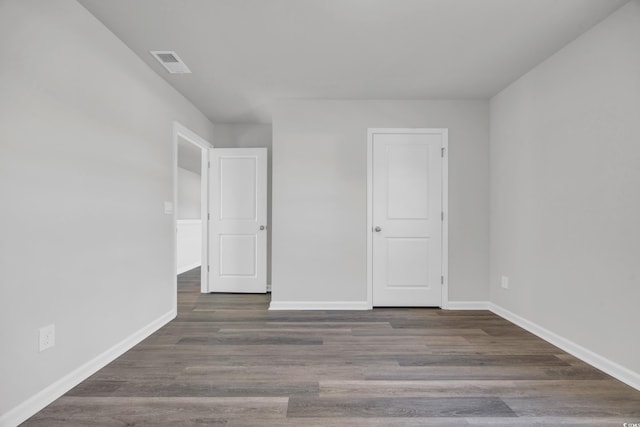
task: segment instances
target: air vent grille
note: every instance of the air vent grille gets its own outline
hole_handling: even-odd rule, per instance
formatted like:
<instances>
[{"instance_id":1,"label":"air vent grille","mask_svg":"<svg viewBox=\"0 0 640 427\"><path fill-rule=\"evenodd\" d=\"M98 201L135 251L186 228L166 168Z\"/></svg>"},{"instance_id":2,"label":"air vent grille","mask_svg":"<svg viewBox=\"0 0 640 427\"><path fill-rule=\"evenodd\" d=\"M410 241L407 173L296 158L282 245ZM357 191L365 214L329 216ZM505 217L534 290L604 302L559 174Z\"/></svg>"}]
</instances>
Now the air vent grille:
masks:
<instances>
[{"instance_id":1,"label":"air vent grille","mask_svg":"<svg viewBox=\"0 0 640 427\"><path fill-rule=\"evenodd\" d=\"M150 51L150 52L170 74L178 74L191 73L190 69L184 63L175 52L171 51Z\"/></svg>"},{"instance_id":2,"label":"air vent grille","mask_svg":"<svg viewBox=\"0 0 640 427\"><path fill-rule=\"evenodd\" d=\"M177 58L172 54L162 53L160 53L157 55L160 60L165 63L172 63L179 62Z\"/></svg>"}]
</instances>

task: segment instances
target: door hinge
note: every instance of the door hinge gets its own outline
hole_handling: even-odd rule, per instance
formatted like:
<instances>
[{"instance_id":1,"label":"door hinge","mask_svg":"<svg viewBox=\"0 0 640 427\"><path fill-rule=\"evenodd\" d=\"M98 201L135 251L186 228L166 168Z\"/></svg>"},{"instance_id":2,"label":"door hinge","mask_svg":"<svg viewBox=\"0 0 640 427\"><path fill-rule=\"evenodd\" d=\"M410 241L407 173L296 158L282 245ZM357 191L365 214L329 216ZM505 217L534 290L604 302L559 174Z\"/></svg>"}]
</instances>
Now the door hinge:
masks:
<instances>
[{"instance_id":1,"label":"door hinge","mask_svg":"<svg viewBox=\"0 0 640 427\"><path fill-rule=\"evenodd\" d=\"M207 213L207 220L211 221L210 220L210 213Z\"/></svg>"},{"instance_id":2,"label":"door hinge","mask_svg":"<svg viewBox=\"0 0 640 427\"><path fill-rule=\"evenodd\" d=\"M441 149L441 157L444 157L445 152L445 148L443 146Z\"/></svg>"},{"instance_id":3,"label":"door hinge","mask_svg":"<svg viewBox=\"0 0 640 427\"><path fill-rule=\"evenodd\" d=\"M444 213L442 210L441 215L441 221L444 221Z\"/></svg>"},{"instance_id":4,"label":"door hinge","mask_svg":"<svg viewBox=\"0 0 640 427\"><path fill-rule=\"evenodd\" d=\"M209 160L208 162L208 167L209 169L211 164Z\"/></svg>"},{"instance_id":5,"label":"door hinge","mask_svg":"<svg viewBox=\"0 0 640 427\"><path fill-rule=\"evenodd\" d=\"M441 276L441 285L444 285L444 276Z\"/></svg>"},{"instance_id":6,"label":"door hinge","mask_svg":"<svg viewBox=\"0 0 640 427\"><path fill-rule=\"evenodd\" d=\"M211 266L207 265L207 271L210 272L210 267Z\"/></svg>"}]
</instances>

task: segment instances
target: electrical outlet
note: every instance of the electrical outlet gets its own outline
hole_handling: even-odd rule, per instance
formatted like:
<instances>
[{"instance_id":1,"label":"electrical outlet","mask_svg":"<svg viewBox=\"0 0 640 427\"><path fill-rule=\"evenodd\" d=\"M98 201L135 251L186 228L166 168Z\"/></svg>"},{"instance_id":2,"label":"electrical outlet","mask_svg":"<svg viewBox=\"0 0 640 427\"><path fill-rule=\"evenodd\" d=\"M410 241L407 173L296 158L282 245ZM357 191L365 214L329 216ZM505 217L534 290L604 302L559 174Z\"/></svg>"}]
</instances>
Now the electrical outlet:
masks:
<instances>
[{"instance_id":1,"label":"electrical outlet","mask_svg":"<svg viewBox=\"0 0 640 427\"><path fill-rule=\"evenodd\" d=\"M51 324L43 327L39 329L39 351L41 352L45 350L54 346L55 344L55 325Z\"/></svg>"},{"instance_id":2,"label":"electrical outlet","mask_svg":"<svg viewBox=\"0 0 640 427\"><path fill-rule=\"evenodd\" d=\"M509 289L509 278L506 276L502 276L501 279L501 287L504 289Z\"/></svg>"}]
</instances>

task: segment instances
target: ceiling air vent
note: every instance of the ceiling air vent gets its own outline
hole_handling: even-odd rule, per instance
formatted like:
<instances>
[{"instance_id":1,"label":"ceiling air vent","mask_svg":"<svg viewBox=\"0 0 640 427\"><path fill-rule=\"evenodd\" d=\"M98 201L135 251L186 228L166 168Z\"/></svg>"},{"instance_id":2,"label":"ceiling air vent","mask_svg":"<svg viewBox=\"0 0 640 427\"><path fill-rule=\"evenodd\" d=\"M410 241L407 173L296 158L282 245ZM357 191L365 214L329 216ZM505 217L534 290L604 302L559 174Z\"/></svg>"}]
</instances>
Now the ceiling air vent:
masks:
<instances>
[{"instance_id":1,"label":"ceiling air vent","mask_svg":"<svg viewBox=\"0 0 640 427\"><path fill-rule=\"evenodd\" d=\"M171 51L149 51L164 67L169 73L174 74L191 73L188 67L182 61L175 52Z\"/></svg>"}]
</instances>

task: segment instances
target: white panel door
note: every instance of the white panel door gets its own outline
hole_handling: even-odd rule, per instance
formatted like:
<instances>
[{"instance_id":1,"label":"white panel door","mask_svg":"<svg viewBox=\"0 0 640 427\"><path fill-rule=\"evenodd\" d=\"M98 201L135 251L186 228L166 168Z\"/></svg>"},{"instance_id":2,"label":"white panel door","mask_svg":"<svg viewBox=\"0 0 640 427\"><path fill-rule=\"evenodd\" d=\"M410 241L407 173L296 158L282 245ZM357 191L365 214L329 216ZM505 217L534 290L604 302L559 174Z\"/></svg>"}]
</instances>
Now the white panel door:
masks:
<instances>
[{"instance_id":1,"label":"white panel door","mask_svg":"<svg viewBox=\"0 0 640 427\"><path fill-rule=\"evenodd\" d=\"M372 258L372 300L374 306L441 306L442 302L442 168L441 150L443 146L443 133L404 133L400 130L396 133L372 133L372 140Z\"/></svg>"},{"instance_id":2,"label":"white panel door","mask_svg":"<svg viewBox=\"0 0 640 427\"><path fill-rule=\"evenodd\" d=\"M267 148L230 148L228 149L211 149L210 154L210 259L209 292L266 293L267 209Z\"/></svg>"}]
</instances>

